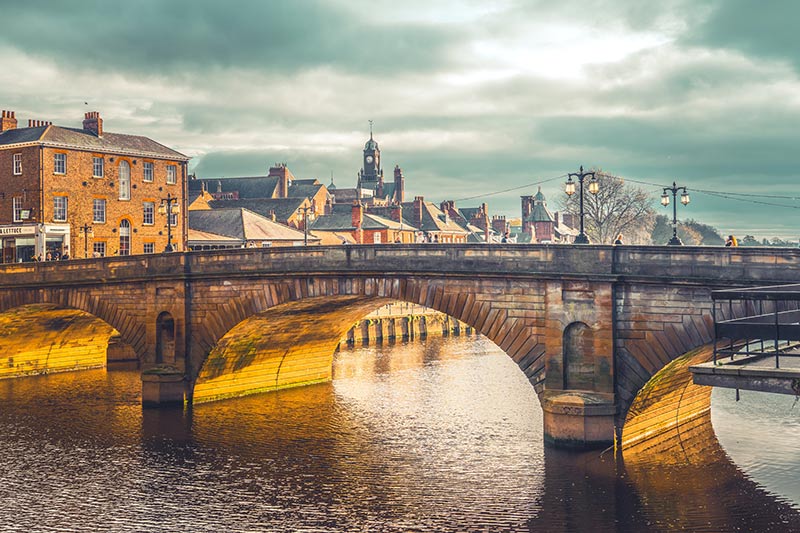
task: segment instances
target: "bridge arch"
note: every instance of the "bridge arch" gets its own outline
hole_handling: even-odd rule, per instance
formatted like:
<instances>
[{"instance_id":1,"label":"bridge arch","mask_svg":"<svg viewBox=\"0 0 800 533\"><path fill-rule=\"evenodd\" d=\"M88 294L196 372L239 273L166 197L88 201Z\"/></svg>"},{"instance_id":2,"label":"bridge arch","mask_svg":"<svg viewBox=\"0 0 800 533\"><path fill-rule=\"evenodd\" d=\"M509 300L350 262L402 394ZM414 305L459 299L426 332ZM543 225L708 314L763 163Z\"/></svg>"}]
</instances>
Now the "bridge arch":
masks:
<instances>
[{"instance_id":1,"label":"bridge arch","mask_svg":"<svg viewBox=\"0 0 800 533\"><path fill-rule=\"evenodd\" d=\"M251 380L250 393L290 386L330 380L333 354L338 343L355 321L391 301L402 301L425 306L460 320L491 340L513 359L539 392L543 388L544 350L537 327L537 316L515 312L516 302L503 291L514 291L509 282L487 283L483 294L476 294L470 280L438 280L383 276L360 276L328 278L317 276L290 281L262 280L231 288L202 323L193 327L189 378L193 386L192 401L201 401L243 394L246 381ZM292 325L305 323L316 324L292 332Z\"/></svg>"},{"instance_id":2,"label":"bridge arch","mask_svg":"<svg viewBox=\"0 0 800 533\"><path fill-rule=\"evenodd\" d=\"M113 355L109 353L110 339L119 336L119 332L105 321L87 312L73 308L60 307L52 304L28 304L0 312L0 378L11 378L33 375L104 367Z\"/></svg>"},{"instance_id":3,"label":"bridge arch","mask_svg":"<svg viewBox=\"0 0 800 533\"><path fill-rule=\"evenodd\" d=\"M56 287L21 291L0 293L0 314L19 308L30 306L49 306L60 309L70 309L86 313L104 322L116 331L120 340L125 344L130 346L140 361L147 360L147 349L145 335L145 325L131 317L111 301L95 295L89 290L82 290L76 287L65 288Z\"/></svg>"}]
</instances>

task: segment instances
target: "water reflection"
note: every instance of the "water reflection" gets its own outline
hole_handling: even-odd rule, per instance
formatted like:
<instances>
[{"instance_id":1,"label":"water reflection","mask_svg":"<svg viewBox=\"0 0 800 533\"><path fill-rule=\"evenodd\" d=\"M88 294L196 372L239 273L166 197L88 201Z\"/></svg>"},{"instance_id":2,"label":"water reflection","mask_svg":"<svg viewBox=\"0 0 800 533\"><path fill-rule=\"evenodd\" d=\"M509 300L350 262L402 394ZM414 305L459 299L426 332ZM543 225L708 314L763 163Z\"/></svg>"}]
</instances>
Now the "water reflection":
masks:
<instances>
[{"instance_id":1,"label":"water reflection","mask_svg":"<svg viewBox=\"0 0 800 533\"><path fill-rule=\"evenodd\" d=\"M516 366L485 339L465 337L342 352L336 359L332 383L201 405L189 410L140 410L138 373L93 371L0 382L0 499L0 521L3 531L656 531L672 529L779 531L800 530L798 512L748 479L723 451L707 420L668 451L615 458L612 454L562 452L542 447L541 411L533 389Z\"/></svg>"}]
</instances>

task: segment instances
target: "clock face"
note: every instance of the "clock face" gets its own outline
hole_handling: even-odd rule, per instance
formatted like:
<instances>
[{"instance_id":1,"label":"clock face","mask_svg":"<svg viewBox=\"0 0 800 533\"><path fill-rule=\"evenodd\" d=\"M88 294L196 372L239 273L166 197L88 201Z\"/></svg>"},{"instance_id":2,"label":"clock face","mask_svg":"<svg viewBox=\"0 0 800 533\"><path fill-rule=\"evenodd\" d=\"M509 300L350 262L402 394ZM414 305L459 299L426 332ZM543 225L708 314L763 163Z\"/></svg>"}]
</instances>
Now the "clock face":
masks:
<instances>
[{"instance_id":1,"label":"clock face","mask_svg":"<svg viewBox=\"0 0 800 533\"><path fill-rule=\"evenodd\" d=\"M366 158L366 162L368 163L372 163L374 159L371 155L368 155Z\"/></svg>"}]
</instances>

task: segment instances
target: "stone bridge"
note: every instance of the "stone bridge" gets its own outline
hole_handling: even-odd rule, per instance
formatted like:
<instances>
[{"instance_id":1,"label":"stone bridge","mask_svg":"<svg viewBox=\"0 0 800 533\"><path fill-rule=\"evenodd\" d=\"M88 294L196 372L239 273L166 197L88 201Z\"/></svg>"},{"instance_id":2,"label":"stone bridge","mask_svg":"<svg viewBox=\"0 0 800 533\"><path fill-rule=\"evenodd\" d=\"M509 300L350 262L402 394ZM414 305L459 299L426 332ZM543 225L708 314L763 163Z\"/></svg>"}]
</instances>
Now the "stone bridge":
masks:
<instances>
[{"instance_id":1,"label":"stone bridge","mask_svg":"<svg viewBox=\"0 0 800 533\"><path fill-rule=\"evenodd\" d=\"M710 410L710 388L692 385L687 366L711 357L707 346L713 335L710 290L799 281L799 249L599 246L398 244L390 245L227 250L6 265L0 267L0 378L105 364L106 350L123 346L140 363L144 403L198 402L331 380L333 354L340 339L356 320L392 300L421 304L455 317L491 340L516 362L538 393L545 413L545 440L559 446L599 446L616 441L626 446L647 446L648 437L689 425Z\"/></svg>"}]
</instances>

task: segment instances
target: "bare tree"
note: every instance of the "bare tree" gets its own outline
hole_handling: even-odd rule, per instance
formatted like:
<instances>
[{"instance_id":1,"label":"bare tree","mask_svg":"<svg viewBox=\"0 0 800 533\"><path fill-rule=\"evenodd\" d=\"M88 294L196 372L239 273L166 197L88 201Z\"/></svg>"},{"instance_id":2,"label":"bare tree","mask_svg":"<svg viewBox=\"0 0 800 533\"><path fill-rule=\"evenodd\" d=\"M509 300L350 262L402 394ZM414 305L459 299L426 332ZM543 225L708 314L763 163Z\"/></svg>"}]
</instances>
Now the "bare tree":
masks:
<instances>
[{"instance_id":1,"label":"bare tree","mask_svg":"<svg viewBox=\"0 0 800 533\"><path fill-rule=\"evenodd\" d=\"M585 230L591 242L606 244L612 243L618 234L622 233L627 244L644 244L649 242L651 230L655 220L652 195L640 188L625 183L623 179L595 170L596 176L599 182L599 192L595 195L590 194L585 183L584 188L584 222ZM579 215L579 192L562 201L562 206L565 211L574 215L576 220Z\"/></svg>"}]
</instances>

